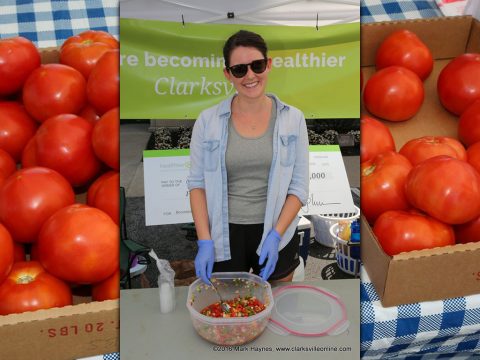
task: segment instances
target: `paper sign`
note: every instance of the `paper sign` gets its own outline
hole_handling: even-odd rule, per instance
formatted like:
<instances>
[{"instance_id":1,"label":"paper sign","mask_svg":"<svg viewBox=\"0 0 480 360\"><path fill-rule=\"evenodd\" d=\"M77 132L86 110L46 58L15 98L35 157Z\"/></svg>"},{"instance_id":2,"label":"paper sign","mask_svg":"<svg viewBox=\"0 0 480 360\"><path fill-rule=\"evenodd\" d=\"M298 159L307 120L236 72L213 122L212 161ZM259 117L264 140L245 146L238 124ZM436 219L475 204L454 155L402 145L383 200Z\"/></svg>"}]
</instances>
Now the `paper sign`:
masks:
<instances>
[{"instance_id":1,"label":"paper sign","mask_svg":"<svg viewBox=\"0 0 480 360\"><path fill-rule=\"evenodd\" d=\"M190 160L188 148L179 150L160 150L144 151L144 174L146 225L160 225L193 222L190 206L190 201L186 181L189 174ZM299 215L322 215L344 213L354 213L355 209L345 168L339 146L335 145L315 145L309 147L310 151L309 165L310 177L309 195L307 205L300 210Z\"/></svg>"},{"instance_id":2,"label":"paper sign","mask_svg":"<svg viewBox=\"0 0 480 360\"><path fill-rule=\"evenodd\" d=\"M309 196L307 201L307 205L300 210L299 215L323 215L345 213L355 213L355 208L340 148L338 145L313 145L309 147Z\"/></svg>"},{"instance_id":3,"label":"paper sign","mask_svg":"<svg viewBox=\"0 0 480 360\"><path fill-rule=\"evenodd\" d=\"M146 225L160 225L193 222L190 206L189 194L186 181L189 174L190 162L189 149L181 149L179 150L160 150L144 151L144 176L145 198L145 211Z\"/></svg>"}]
</instances>

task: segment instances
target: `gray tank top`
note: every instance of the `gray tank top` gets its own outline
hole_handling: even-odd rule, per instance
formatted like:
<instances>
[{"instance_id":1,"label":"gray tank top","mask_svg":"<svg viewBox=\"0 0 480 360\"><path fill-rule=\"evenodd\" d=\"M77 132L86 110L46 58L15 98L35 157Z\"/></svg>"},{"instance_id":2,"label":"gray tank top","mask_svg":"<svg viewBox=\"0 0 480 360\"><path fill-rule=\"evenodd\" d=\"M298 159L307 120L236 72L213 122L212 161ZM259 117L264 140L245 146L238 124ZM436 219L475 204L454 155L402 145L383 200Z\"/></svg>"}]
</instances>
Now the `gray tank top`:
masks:
<instances>
[{"instance_id":1,"label":"gray tank top","mask_svg":"<svg viewBox=\"0 0 480 360\"><path fill-rule=\"evenodd\" d=\"M228 128L228 139L226 153L226 164L228 184L228 202L229 222L237 224L259 224L264 222L267 198L268 182L268 178L273 155L273 132L276 119L276 104L274 99L272 99L272 109L268 127L264 134L258 137L252 138L242 137L236 130L230 117Z\"/></svg>"}]
</instances>

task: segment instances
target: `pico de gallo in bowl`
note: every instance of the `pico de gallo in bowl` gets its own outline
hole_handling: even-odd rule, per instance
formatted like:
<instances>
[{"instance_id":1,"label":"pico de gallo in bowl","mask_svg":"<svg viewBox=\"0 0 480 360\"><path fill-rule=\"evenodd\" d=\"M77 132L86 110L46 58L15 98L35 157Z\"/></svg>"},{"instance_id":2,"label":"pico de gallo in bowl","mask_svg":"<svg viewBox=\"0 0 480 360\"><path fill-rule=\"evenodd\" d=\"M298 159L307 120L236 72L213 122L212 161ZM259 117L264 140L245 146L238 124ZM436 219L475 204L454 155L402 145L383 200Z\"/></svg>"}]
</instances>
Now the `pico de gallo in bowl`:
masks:
<instances>
[{"instance_id":1,"label":"pico de gallo in bowl","mask_svg":"<svg viewBox=\"0 0 480 360\"><path fill-rule=\"evenodd\" d=\"M249 342L260 336L267 326L273 307L273 297L270 284L262 280L258 275L242 272L232 273L213 273L211 281L215 281L215 286L228 305L228 309L223 310L217 294L211 285L204 284L200 278L190 285L187 300L187 307L190 313L193 326L200 336L210 342L220 345L241 345Z\"/></svg>"},{"instance_id":2,"label":"pico de gallo in bowl","mask_svg":"<svg viewBox=\"0 0 480 360\"><path fill-rule=\"evenodd\" d=\"M221 317L225 318L238 317L246 317L255 315L266 309L265 308L265 305L260 302L255 296L247 296L242 298L240 297L236 297L233 299L225 302L230 306L227 312L222 307L220 302L216 302L204 308L201 312L203 315L217 318Z\"/></svg>"}]
</instances>

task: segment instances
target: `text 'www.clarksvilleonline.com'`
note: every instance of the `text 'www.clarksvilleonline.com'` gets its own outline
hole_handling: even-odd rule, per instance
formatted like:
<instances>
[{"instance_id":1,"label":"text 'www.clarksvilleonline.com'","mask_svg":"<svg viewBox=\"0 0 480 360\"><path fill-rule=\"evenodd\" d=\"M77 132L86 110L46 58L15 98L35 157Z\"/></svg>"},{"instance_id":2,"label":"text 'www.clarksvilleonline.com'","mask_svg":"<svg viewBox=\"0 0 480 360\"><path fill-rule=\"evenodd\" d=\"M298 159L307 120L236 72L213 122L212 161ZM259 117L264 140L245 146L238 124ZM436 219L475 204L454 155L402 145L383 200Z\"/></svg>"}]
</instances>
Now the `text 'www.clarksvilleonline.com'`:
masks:
<instances>
[{"instance_id":1,"label":"text 'www.clarksvilleonline.com'","mask_svg":"<svg viewBox=\"0 0 480 360\"><path fill-rule=\"evenodd\" d=\"M348 346L283 346L273 347L261 346L213 346L213 351L218 352L351 352L352 348Z\"/></svg>"}]
</instances>

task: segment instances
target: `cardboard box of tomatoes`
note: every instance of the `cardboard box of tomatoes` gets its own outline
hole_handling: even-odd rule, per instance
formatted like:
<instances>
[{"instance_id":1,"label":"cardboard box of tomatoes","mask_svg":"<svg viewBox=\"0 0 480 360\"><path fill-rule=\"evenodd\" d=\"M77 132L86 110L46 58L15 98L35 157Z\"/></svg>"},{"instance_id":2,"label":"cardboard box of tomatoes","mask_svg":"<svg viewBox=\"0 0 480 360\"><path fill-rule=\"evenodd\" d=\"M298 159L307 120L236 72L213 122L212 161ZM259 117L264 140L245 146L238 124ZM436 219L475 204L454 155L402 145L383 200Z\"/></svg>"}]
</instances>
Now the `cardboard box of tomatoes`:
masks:
<instances>
[{"instance_id":1,"label":"cardboard box of tomatoes","mask_svg":"<svg viewBox=\"0 0 480 360\"><path fill-rule=\"evenodd\" d=\"M90 293L90 289L86 292L80 287L73 291L73 305L0 316L0 341L3 359L36 359L40 360L63 359L73 359L96 355L119 352L119 300L92 301L91 296L83 293ZM54 48L40 50L41 60L43 64L59 62L59 49ZM87 204L86 191L75 195L75 203Z\"/></svg>"},{"instance_id":2,"label":"cardboard box of tomatoes","mask_svg":"<svg viewBox=\"0 0 480 360\"><path fill-rule=\"evenodd\" d=\"M367 221L362 218L362 260L384 307L418 302L438 300L480 293L480 242L467 243L401 253L390 257L385 253ZM413 118L406 121L397 122L383 121L388 127L394 138L397 151L409 140L428 135L457 137L458 117L448 112L440 103L437 92L437 79L442 69L454 58L464 53L480 53L480 22L469 16L462 16L365 24L361 26L361 55L362 71L365 82L375 71L375 58L376 50L384 39L395 30L406 29L415 33L429 48L434 59L433 71L424 83L425 99L420 109ZM362 113L369 114L364 107Z\"/></svg>"}]
</instances>

